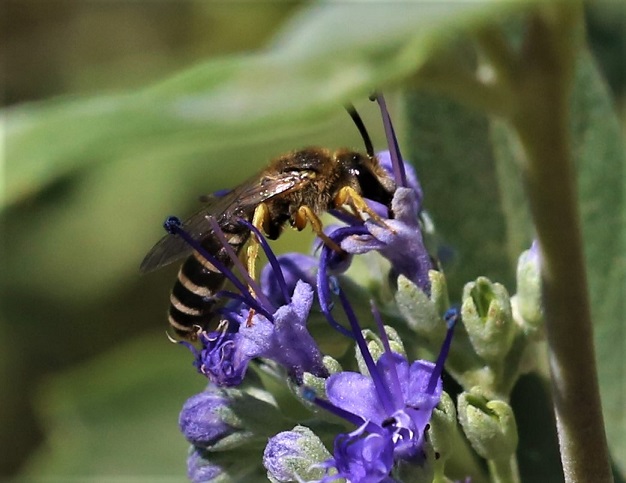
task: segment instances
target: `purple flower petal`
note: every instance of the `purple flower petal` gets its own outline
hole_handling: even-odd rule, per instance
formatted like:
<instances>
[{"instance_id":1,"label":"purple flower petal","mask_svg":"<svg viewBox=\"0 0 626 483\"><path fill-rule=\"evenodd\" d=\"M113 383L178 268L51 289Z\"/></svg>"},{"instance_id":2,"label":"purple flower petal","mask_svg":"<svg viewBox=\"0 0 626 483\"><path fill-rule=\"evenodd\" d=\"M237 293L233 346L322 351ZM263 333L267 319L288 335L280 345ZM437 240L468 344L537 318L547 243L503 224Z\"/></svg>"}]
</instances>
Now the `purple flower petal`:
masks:
<instances>
[{"instance_id":1,"label":"purple flower petal","mask_svg":"<svg viewBox=\"0 0 626 483\"><path fill-rule=\"evenodd\" d=\"M423 192L414 168L410 163L404 162L404 166L407 183L406 187L410 188L416 193L419 206L421 212L421 206L423 198ZM390 152L388 151L382 151L377 153L377 158L382 167L391 175L393 175L393 166Z\"/></svg>"},{"instance_id":2,"label":"purple flower petal","mask_svg":"<svg viewBox=\"0 0 626 483\"><path fill-rule=\"evenodd\" d=\"M294 292L298 280L302 280L312 286L315 286L318 263L317 258L311 256L298 253L290 253L276 257L282 271L289 294ZM260 276L260 284L263 290L270 300L275 306L279 307L288 303L285 299L276 276L274 268L268 263L263 269Z\"/></svg>"},{"instance_id":3,"label":"purple flower petal","mask_svg":"<svg viewBox=\"0 0 626 483\"><path fill-rule=\"evenodd\" d=\"M366 420L370 420L379 425L386 418L386 414L377 394L373 380L369 377L356 372L344 371L330 376L326 382L326 391L328 400L336 406L360 416Z\"/></svg>"},{"instance_id":4,"label":"purple flower petal","mask_svg":"<svg viewBox=\"0 0 626 483\"><path fill-rule=\"evenodd\" d=\"M341 241L341 247L349 253L359 254L373 250L377 251L391 262L393 268L397 275L402 274L411 280L426 293L430 293L430 281L428 275L429 270L433 268L431 258L425 247L419 222L419 207L416 192L408 188L398 188L395 193L392 202L393 219L387 219L384 226L376 221L369 220L364 223L370 235L349 236Z\"/></svg>"},{"instance_id":5,"label":"purple flower petal","mask_svg":"<svg viewBox=\"0 0 626 483\"><path fill-rule=\"evenodd\" d=\"M299 381L306 371L320 377L325 377L327 372L323 364L323 356L306 326L307 320L314 298L314 292L310 285L302 281L298 281L290 304L281 307L274 313L274 322L272 323L262 316L258 314L254 316L250 325L242 321L238 335L240 336L239 348L246 357L264 357L275 361L286 367L291 376Z\"/></svg>"},{"instance_id":6,"label":"purple flower petal","mask_svg":"<svg viewBox=\"0 0 626 483\"><path fill-rule=\"evenodd\" d=\"M379 434L365 432L365 425L348 434L341 434L336 437L334 443L334 457L330 464L337 468L338 476L344 477L352 483L370 483L393 482L389 475L393 467L394 460L393 455L394 443L390 434L383 432Z\"/></svg>"}]
</instances>

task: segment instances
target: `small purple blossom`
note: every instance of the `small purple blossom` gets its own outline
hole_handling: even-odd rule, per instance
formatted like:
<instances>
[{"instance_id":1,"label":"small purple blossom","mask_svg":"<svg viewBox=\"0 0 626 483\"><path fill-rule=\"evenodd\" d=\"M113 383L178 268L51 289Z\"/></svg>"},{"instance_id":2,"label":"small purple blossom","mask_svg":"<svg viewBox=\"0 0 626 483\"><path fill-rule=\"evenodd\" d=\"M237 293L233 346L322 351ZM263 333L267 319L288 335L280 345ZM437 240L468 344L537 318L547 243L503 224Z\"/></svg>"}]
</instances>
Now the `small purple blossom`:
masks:
<instances>
[{"instance_id":1,"label":"small purple blossom","mask_svg":"<svg viewBox=\"0 0 626 483\"><path fill-rule=\"evenodd\" d=\"M248 356L238 348L239 337L237 333L221 331L201 332L198 339L202 347L199 351L189 343L183 341L179 343L186 345L195 355L194 366L213 383L221 387L235 386L240 384L243 380L249 363L252 358Z\"/></svg>"},{"instance_id":2,"label":"small purple blossom","mask_svg":"<svg viewBox=\"0 0 626 483\"><path fill-rule=\"evenodd\" d=\"M334 467L338 472L334 475L327 475L321 482L326 483L343 477L353 483L393 483L393 479L389 475L393 468L394 460L392 435L386 431L376 432L370 432L366 431L372 427L366 423L349 434L341 434L334 440L334 457L326 461L322 466L326 468Z\"/></svg>"},{"instance_id":3,"label":"small purple blossom","mask_svg":"<svg viewBox=\"0 0 626 483\"><path fill-rule=\"evenodd\" d=\"M412 165L404 161L403 164L406 176L406 184L405 188L411 188L416 194L417 202L421 211L423 196L423 192L416 172ZM393 175L393 167L390 150L377 152L376 156L381 166L389 173Z\"/></svg>"},{"instance_id":4,"label":"small purple blossom","mask_svg":"<svg viewBox=\"0 0 626 483\"><path fill-rule=\"evenodd\" d=\"M420 205L416 191L409 188L397 188L392 200L392 211L395 216L391 219L385 219L383 223L371 219L365 222L368 233L364 235L355 235L344 238L341 242L341 247L347 252L353 254L365 253L373 250L378 252L390 261L396 276L402 274L412 281L426 293L430 293L430 283L428 273L433 267L431 258L424 245L419 218Z\"/></svg>"},{"instance_id":5,"label":"small purple blossom","mask_svg":"<svg viewBox=\"0 0 626 483\"><path fill-rule=\"evenodd\" d=\"M276 257L283 275L286 286L289 293L293 292L298 281L301 280L312 286L315 285L316 276L319 260L312 256L295 252L282 255ZM275 268L271 264L267 264L261 272L260 279L260 285L270 301L278 306L288 303L285 299Z\"/></svg>"},{"instance_id":6,"label":"small purple blossom","mask_svg":"<svg viewBox=\"0 0 626 483\"><path fill-rule=\"evenodd\" d=\"M458 310L452 310L447 313L448 332L436 363L421 360L410 363L402 355L392 352L380 319L376 317L382 342L385 350L382 356L374 362L353 311L342 292L338 290L339 297L370 375L347 371L331 375L326 382L327 401L304 394L321 407L357 425L359 429L351 433L337 436L333 458L324 463L325 468L336 467L343 477L352 481L377 482L386 480L392 467L367 464L370 460L361 456L374 454L383 455L390 451L395 462L404 461L420 465L424 463L426 454L423 448L426 429L434 408L438 404L442 389L441 376L443 365L450 347L452 331L458 317ZM387 473L381 468L388 468Z\"/></svg>"},{"instance_id":7,"label":"small purple blossom","mask_svg":"<svg viewBox=\"0 0 626 483\"><path fill-rule=\"evenodd\" d=\"M314 292L311 286L302 281L298 281L289 304L281 306L273 315L272 322L261 315L255 315L250 325L246 324L242 315L239 333L238 349L248 358L263 357L277 362L286 368L291 377L299 383L304 372L308 372L319 377L324 377L328 374L322 362L323 356L307 328L307 321L314 298Z\"/></svg>"},{"instance_id":8,"label":"small purple blossom","mask_svg":"<svg viewBox=\"0 0 626 483\"><path fill-rule=\"evenodd\" d=\"M300 382L305 371L320 377L326 376L327 372L323 364L323 355L307 328L307 320L314 298L314 292L310 285L300 280L296 285L289 304L279 307L269 318L256 312L250 319L250 311L246 309L228 315L233 325L238 328L236 332L221 332L201 333L198 339L202 346L200 351L184 340L180 342L188 347L195 355L194 365L215 384L219 386L234 386L241 383L245 375L249 362L256 358L266 358L281 364L296 381Z\"/></svg>"}]
</instances>

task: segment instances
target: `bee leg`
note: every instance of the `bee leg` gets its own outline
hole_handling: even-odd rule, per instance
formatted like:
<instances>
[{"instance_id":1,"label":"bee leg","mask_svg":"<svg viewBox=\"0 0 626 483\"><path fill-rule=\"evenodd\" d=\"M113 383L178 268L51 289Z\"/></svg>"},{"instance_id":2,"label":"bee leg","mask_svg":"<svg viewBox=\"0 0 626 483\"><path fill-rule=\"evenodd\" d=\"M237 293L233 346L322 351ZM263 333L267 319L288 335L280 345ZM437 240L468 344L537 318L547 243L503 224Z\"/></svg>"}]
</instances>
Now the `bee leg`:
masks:
<instances>
[{"instance_id":1,"label":"bee leg","mask_svg":"<svg viewBox=\"0 0 626 483\"><path fill-rule=\"evenodd\" d=\"M247 250L247 269L249 274L252 279L255 279L256 273L256 262L259 251L259 242L254 234L250 237L250 241ZM260 203L255 209L253 216L252 223L259 231L264 232L269 220L269 209L265 203ZM255 313L255 312L252 308L249 312L246 323L247 328L248 327L252 326L252 319ZM254 296L254 291L251 286L249 288L251 295Z\"/></svg>"},{"instance_id":2,"label":"bee leg","mask_svg":"<svg viewBox=\"0 0 626 483\"><path fill-rule=\"evenodd\" d=\"M259 242L254 234L250 237L250 241L247 250L247 266L248 272L251 278L255 279L256 269L256 261L259 251ZM252 223L260 232L266 232L266 227L270 218L270 215L268 207L265 203L261 203L256 207L253 216Z\"/></svg>"},{"instance_id":3,"label":"bee leg","mask_svg":"<svg viewBox=\"0 0 626 483\"><path fill-rule=\"evenodd\" d=\"M321 221L309 206L305 205L299 207L294 217L294 225L300 232L309 222L313 230L316 234L324 243L326 245L338 253L342 253L343 249L335 242L323 232L323 226Z\"/></svg>"},{"instance_id":4,"label":"bee leg","mask_svg":"<svg viewBox=\"0 0 626 483\"><path fill-rule=\"evenodd\" d=\"M356 214L366 213L376 222L394 232L395 232L392 228L388 226L382 218L369 207L363 197L351 187L347 186L340 189L334 200L335 206L340 207L346 204L353 209Z\"/></svg>"}]
</instances>

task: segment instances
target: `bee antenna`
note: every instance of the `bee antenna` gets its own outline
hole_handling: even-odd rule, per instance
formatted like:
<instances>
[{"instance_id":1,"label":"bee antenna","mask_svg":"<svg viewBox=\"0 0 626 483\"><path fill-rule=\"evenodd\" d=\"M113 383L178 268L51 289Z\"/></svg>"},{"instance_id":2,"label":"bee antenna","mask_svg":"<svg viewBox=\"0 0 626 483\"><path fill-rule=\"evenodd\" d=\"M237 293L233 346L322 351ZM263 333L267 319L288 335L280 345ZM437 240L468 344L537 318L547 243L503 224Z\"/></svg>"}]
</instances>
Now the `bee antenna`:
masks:
<instances>
[{"instance_id":1,"label":"bee antenna","mask_svg":"<svg viewBox=\"0 0 626 483\"><path fill-rule=\"evenodd\" d=\"M352 104L347 104L345 107L348 113L352 119L359 131L364 142L367 154L371 157L375 156L373 146L371 139L363 122L362 119Z\"/></svg>"}]
</instances>

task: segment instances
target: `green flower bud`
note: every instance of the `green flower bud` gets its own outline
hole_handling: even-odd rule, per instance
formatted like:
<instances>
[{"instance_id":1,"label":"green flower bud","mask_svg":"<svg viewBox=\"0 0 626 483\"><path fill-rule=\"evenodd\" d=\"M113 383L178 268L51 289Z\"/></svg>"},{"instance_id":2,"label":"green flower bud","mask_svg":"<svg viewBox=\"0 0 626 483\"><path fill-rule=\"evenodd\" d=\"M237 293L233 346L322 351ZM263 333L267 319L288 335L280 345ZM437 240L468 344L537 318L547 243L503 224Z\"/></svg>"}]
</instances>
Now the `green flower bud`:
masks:
<instances>
[{"instance_id":1,"label":"green flower bud","mask_svg":"<svg viewBox=\"0 0 626 483\"><path fill-rule=\"evenodd\" d=\"M302 392L301 387L305 386L313 389L317 396L321 398L326 398L326 378L319 377L307 372L306 371L303 375L302 385L290 380L288 382L289 387L293 395L297 398L306 406L317 411L317 407L307 399L302 397ZM342 368L338 361L329 356L323 356L323 364L328 371L329 375L342 371Z\"/></svg>"},{"instance_id":2,"label":"green flower bud","mask_svg":"<svg viewBox=\"0 0 626 483\"><path fill-rule=\"evenodd\" d=\"M368 349L375 362L385 353L385 349L379 336L369 329L366 329L362 331L364 339L367 341ZM391 350L406 357L406 353L402 342L396 330L388 326L384 326ZM365 375L369 375L369 372L360 351L357 346L355 349L355 356L360 372Z\"/></svg>"},{"instance_id":3,"label":"green flower bud","mask_svg":"<svg viewBox=\"0 0 626 483\"><path fill-rule=\"evenodd\" d=\"M436 270L430 270L428 275L431 285L431 294L430 299L435 306L438 314L443 316L450 305L447 286L447 282L444 273Z\"/></svg>"},{"instance_id":4,"label":"green flower bud","mask_svg":"<svg viewBox=\"0 0 626 483\"><path fill-rule=\"evenodd\" d=\"M268 472L268 478L273 482L282 482L320 480L324 476L325 470L317 465L332 457L319 438L319 437L308 428L303 426L296 426L293 430L281 432L269 440L264 452L263 463Z\"/></svg>"},{"instance_id":5,"label":"green flower bud","mask_svg":"<svg viewBox=\"0 0 626 483\"><path fill-rule=\"evenodd\" d=\"M455 446L459 439L459 432L457 424L457 412L453 401L449 395L444 391L441 395L439 403L432 413L430 424L429 438L436 453L437 453L439 461L443 462L454 453Z\"/></svg>"},{"instance_id":6,"label":"green flower bud","mask_svg":"<svg viewBox=\"0 0 626 483\"><path fill-rule=\"evenodd\" d=\"M437 294L436 303L427 296L423 291L407 278L402 275L398 277L398 290L395 297L400 311L408 326L419 335L430 341L440 343L444 338L446 331L446 326L442 321L441 316L447 308L444 304L444 300L447 299L447 290L445 286L445 280L442 276L436 275L440 272L430 271L429 275L432 285L433 294Z\"/></svg>"},{"instance_id":7,"label":"green flower bud","mask_svg":"<svg viewBox=\"0 0 626 483\"><path fill-rule=\"evenodd\" d=\"M480 389L474 388L470 393L465 392L459 395L458 402L458 410L459 420L467 437L475 451L482 457L489 460L508 460L516 450L518 442L518 435L516 423L512 409L506 402L498 400L488 400L480 394Z\"/></svg>"},{"instance_id":8,"label":"green flower bud","mask_svg":"<svg viewBox=\"0 0 626 483\"><path fill-rule=\"evenodd\" d=\"M541 300L541 290L540 259L539 248L536 241L532 244L530 249L522 253L519 258L517 268L517 288L516 301L518 310L524 324L531 329L536 329L543 324L544 316Z\"/></svg>"},{"instance_id":9,"label":"green flower bud","mask_svg":"<svg viewBox=\"0 0 626 483\"><path fill-rule=\"evenodd\" d=\"M509 296L504 286L497 283L493 283L484 277L479 277L475 282L465 284L461 311L462 319L472 345L477 354L487 362L492 363L501 361L506 355L511 347L518 328L512 319L512 311Z\"/></svg>"}]
</instances>

